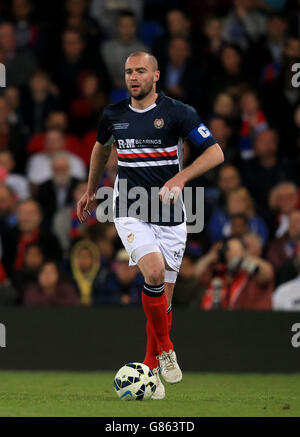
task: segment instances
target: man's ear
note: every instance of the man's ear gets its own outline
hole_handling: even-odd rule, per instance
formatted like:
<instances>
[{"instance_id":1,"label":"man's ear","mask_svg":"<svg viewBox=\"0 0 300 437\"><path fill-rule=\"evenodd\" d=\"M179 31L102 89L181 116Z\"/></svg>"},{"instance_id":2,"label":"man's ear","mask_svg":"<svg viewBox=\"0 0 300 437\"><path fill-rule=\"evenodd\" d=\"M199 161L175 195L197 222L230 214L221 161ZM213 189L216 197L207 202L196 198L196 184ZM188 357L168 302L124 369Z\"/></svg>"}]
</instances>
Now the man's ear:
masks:
<instances>
[{"instance_id":1,"label":"man's ear","mask_svg":"<svg viewBox=\"0 0 300 437\"><path fill-rule=\"evenodd\" d=\"M160 71L158 70L156 70L154 74L154 81L155 83L159 80L160 76Z\"/></svg>"}]
</instances>

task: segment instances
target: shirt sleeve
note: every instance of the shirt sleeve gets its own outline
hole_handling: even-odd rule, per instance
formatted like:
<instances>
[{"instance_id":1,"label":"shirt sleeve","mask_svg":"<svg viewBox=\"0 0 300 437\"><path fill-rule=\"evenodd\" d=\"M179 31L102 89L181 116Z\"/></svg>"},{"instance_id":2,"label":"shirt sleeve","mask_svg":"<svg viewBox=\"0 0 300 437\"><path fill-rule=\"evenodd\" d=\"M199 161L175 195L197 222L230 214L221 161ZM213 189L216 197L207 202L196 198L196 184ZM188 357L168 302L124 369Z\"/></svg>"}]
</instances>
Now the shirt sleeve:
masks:
<instances>
[{"instance_id":1,"label":"shirt sleeve","mask_svg":"<svg viewBox=\"0 0 300 437\"><path fill-rule=\"evenodd\" d=\"M97 141L102 144L102 145L107 146L111 145L114 141L115 140L112 134L111 135L110 126L111 124L106 110L104 109L102 116L98 124L97 133Z\"/></svg>"},{"instance_id":2,"label":"shirt sleeve","mask_svg":"<svg viewBox=\"0 0 300 437\"><path fill-rule=\"evenodd\" d=\"M184 138L188 138L197 148L206 149L211 146L217 143L217 141L212 134L208 128L202 123L196 110L192 107L188 105L183 105L183 111L180 111L180 127L181 133Z\"/></svg>"}]
</instances>

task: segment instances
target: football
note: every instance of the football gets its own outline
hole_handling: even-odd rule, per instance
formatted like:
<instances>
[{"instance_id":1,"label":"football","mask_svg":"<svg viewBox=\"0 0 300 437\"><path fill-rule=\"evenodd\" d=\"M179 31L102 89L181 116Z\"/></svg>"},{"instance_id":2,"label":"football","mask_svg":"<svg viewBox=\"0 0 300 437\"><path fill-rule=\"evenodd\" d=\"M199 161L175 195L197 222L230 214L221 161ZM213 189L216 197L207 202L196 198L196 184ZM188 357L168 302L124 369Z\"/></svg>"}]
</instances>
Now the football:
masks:
<instances>
[{"instance_id":1,"label":"football","mask_svg":"<svg viewBox=\"0 0 300 437\"><path fill-rule=\"evenodd\" d=\"M118 396L121 400L149 400L152 396L156 389L156 383L155 385L156 378L154 374L150 368L146 365L142 363L135 362L124 365L116 374L114 380L114 387L116 392Z\"/></svg>"}]
</instances>

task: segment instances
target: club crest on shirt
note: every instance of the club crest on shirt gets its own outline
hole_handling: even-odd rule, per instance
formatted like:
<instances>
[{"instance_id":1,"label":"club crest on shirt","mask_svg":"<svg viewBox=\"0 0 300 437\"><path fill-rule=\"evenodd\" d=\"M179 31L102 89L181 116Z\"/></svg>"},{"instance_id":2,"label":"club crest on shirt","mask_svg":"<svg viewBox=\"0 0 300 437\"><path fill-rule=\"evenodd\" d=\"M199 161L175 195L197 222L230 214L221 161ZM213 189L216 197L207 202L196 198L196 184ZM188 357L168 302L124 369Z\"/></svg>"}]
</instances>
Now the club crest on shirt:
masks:
<instances>
[{"instance_id":1,"label":"club crest on shirt","mask_svg":"<svg viewBox=\"0 0 300 437\"><path fill-rule=\"evenodd\" d=\"M135 234L131 233L127 236L127 239L128 243L132 243L134 239L134 235Z\"/></svg>"},{"instance_id":2,"label":"club crest on shirt","mask_svg":"<svg viewBox=\"0 0 300 437\"><path fill-rule=\"evenodd\" d=\"M154 127L158 129L162 128L164 125L164 119L162 118L158 118L154 120Z\"/></svg>"}]
</instances>

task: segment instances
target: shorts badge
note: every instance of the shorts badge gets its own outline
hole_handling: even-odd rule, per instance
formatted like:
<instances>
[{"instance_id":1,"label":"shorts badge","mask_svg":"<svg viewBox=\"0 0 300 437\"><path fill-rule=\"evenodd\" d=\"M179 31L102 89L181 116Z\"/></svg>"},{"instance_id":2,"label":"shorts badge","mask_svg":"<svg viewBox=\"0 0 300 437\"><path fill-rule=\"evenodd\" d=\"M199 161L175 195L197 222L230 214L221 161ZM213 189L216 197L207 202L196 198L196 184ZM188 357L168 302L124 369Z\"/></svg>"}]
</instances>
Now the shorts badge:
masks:
<instances>
[{"instance_id":1,"label":"shorts badge","mask_svg":"<svg viewBox=\"0 0 300 437\"><path fill-rule=\"evenodd\" d=\"M158 118L154 120L154 127L158 129L162 128L164 125L164 119L162 118Z\"/></svg>"},{"instance_id":2,"label":"shorts badge","mask_svg":"<svg viewBox=\"0 0 300 437\"><path fill-rule=\"evenodd\" d=\"M133 242L134 238L134 234L132 233L131 233L127 236L127 240L129 244L130 243Z\"/></svg>"}]
</instances>

